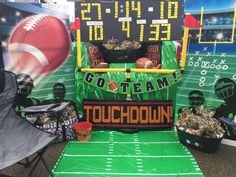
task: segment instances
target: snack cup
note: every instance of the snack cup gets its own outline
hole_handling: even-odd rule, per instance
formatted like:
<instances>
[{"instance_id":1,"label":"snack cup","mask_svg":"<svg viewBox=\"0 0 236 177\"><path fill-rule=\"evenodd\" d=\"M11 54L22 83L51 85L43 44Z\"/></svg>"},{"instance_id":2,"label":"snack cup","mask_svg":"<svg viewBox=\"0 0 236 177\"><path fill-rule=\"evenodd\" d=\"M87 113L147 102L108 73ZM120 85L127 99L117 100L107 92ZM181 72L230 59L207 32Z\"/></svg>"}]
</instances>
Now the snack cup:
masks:
<instances>
[{"instance_id":1,"label":"snack cup","mask_svg":"<svg viewBox=\"0 0 236 177\"><path fill-rule=\"evenodd\" d=\"M76 123L74 127L76 132L76 134L78 141L83 142L88 142L91 138L92 123L88 122L78 122L80 123Z\"/></svg>"}]
</instances>

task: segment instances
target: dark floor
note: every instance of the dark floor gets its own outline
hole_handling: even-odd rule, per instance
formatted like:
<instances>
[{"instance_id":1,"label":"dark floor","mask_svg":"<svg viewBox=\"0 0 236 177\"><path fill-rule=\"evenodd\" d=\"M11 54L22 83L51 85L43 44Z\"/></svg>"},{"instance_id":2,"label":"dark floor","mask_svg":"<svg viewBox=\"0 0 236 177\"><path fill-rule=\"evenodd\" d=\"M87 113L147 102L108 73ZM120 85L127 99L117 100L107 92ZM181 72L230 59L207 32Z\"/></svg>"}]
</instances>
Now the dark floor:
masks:
<instances>
[{"instance_id":1,"label":"dark floor","mask_svg":"<svg viewBox=\"0 0 236 177\"><path fill-rule=\"evenodd\" d=\"M54 165L64 149L66 145L66 143L61 143L57 144L54 144L50 145L44 155L44 158L49 168L51 169L55 166ZM10 175L8 176L15 177L27 177L30 171L30 168L25 170L26 169L22 166L17 164L7 168L0 172L0 173ZM38 165L33 174L32 177L48 177L48 173L45 168L42 162L40 161L39 165ZM1 174L0 176L1 177Z\"/></svg>"},{"instance_id":2,"label":"dark floor","mask_svg":"<svg viewBox=\"0 0 236 177\"><path fill-rule=\"evenodd\" d=\"M190 150L194 156L198 163L205 176L206 177L236 177L236 147L234 147L226 145L221 144L217 152L212 154L203 153L195 150L190 149Z\"/></svg>"},{"instance_id":3,"label":"dark floor","mask_svg":"<svg viewBox=\"0 0 236 177\"><path fill-rule=\"evenodd\" d=\"M205 176L206 177L236 177L236 147L233 147L221 144L217 152L217 153L212 154L208 154L204 153L194 150L190 149L190 150L196 159L199 164L199 165ZM62 143L58 144L54 144L50 146L44 156L45 159L50 169L52 169L64 148L66 144L67 143ZM28 169L23 173L24 169L22 166L18 165L14 165L0 172L15 177L25 177L29 173L29 169ZM45 169L41 162L40 163L38 167L35 171L32 176L35 177L48 177L48 174Z\"/></svg>"}]
</instances>

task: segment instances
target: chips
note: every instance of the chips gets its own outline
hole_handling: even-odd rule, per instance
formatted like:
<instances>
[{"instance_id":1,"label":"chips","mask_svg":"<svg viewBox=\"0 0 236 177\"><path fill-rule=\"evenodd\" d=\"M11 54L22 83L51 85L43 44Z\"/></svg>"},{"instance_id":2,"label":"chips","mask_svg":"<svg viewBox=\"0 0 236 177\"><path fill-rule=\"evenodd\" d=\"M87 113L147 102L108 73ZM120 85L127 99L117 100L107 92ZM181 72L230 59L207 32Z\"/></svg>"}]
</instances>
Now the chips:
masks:
<instances>
[{"instance_id":1,"label":"chips","mask_svg":"<svg viewBox=\"0 0 236 177\"><path fill-rule=\"evenodd\" d=\"M222 138L224 134L224 131L220 124L220 123L217 119L213 118L215 111L211 110L208 109L203 106L201 106L196 108L196 114L194 114L191 108L183 109L183 112L179 114L179 119L176 123L177 128L191 134L195 135L202 136L210 138Z\"/></svg>"},{"instance_id":2,"label":"chips","mask_svg":"<svg viewBox=\"0 0 236 177\"><path fill-rule=\"evenodd\" d=\"M134 40L125 40L121 42L120 43L118 39L111 38L113 39L108 40L107 43L103 44L104 47L108 50L135 50L140 48L141 46L142 45L138 42Z\"/></svg>"}]
</instances>

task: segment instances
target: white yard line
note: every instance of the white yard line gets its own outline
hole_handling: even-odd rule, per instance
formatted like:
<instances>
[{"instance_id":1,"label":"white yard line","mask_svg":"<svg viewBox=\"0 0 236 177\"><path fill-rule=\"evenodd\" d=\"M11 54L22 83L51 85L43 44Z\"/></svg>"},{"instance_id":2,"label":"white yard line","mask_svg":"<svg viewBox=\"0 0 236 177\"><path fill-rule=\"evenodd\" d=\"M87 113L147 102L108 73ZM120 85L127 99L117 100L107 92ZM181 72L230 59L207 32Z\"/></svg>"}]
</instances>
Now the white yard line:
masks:
<instances>
[{"instance_id":1,"label":"white yard line","mask_svg":"<svg viewBox=\"0 0 236 177\"><path fill-rule=\"evenodd\" d=\"M161 130L159 131L148 131L151 133L171 133L176 131L173 130L162 130L164 131ZM118 131L96 131L96 133L104 133L105 132L109 134L110 133L115 133L116 132L120 134L121 135L123 135L123 133L121 133ZM138 134L132 134L135 135L141 135L137 133Z\"/></svg>"},{"instance_id":2,"label":"white yard line","mask_svg":"<svg viewBox=\"0 0 236 177\"><path fill-rule=\"evenodd\" d=\"M139 155L100 155L82 154L84 155L80 154L82 155L76 154L64 154L65 157L106 157L115 158L119 157L130 158L192 158L192 155L179 155L165 156L161 156L145 155L147 156Z\"/></svg>"},{"instance_id":3,"label":"white yard line","mask_svg":"<svg viewBox=\"0 0 236 177\"><path fill-rule=\"evenodd\" d=\"M199 55L193 54L189 54L186 56L194 56L198 57L201 56L214 57L221 57L223 59L228 57L231 58L231 57L234 58L236 57L236 55L225 55L223 58L222 55L210 55L210 56L206 54L197 54Z\"/></svg>"},{"instance_id":4,"label":"white yard line","mask_svg":"<svg viewBox=\"0 0 236 177\"><path fill-rule=\"evenodd\" d=\"M156 173L151 174L153 173L110 173L106 172L108 173L98 172L54 172L55 175L62 174L79 175L113 175L130 176L175 176L184 175L182 176L191 175L203 175L203 173L158 173L160 174Z\"/></svg>"},{"instance_id":5,"label":"white yard line","mask_svg":"<svg viewBox=\"0 0 236 177\"><path fill-rule=\"evenodd\" d=\"M178 141L168 142L123 142L107 141L96 141L92 142L83 142L83 144L107 144L111 143L116 144L176 144L180 143ZM68 143L75 144L79 144L79 142L77 141L71 141Z\"/></svg>"}]
</instances>

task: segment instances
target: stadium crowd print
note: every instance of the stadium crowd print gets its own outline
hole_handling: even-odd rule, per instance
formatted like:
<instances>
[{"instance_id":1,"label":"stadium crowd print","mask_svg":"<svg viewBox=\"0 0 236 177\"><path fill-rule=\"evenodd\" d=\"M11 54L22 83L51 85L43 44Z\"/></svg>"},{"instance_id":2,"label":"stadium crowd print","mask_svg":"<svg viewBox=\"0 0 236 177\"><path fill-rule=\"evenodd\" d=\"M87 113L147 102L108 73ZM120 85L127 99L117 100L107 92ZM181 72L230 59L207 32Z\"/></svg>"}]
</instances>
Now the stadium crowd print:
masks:
<instances>
[{"instance_id":1,"label":"stadium crowd print","mask_svg":"<svg viewBox=\"0 0 236 177\"><path fill-rule=\"evenodd\" d=\"M14 107L19 115L26 116L20 112L21 109L29 106L56 103L66 101L70 101L74 104L73 100L75 99L73 69L74 59L70 56L71 42L69 31L69 25L68 12L65 10L61 10L55 3L54 9L50 9L44 4L37 4L9 2L1 2L0 5L1 13L3 17L0 23L0 28L5 30L0 30L0 36L3 49L3 53L4 69L8 70L16 74L18 89L17 95L14 102Z\"/></svg>"}]
</instances>

